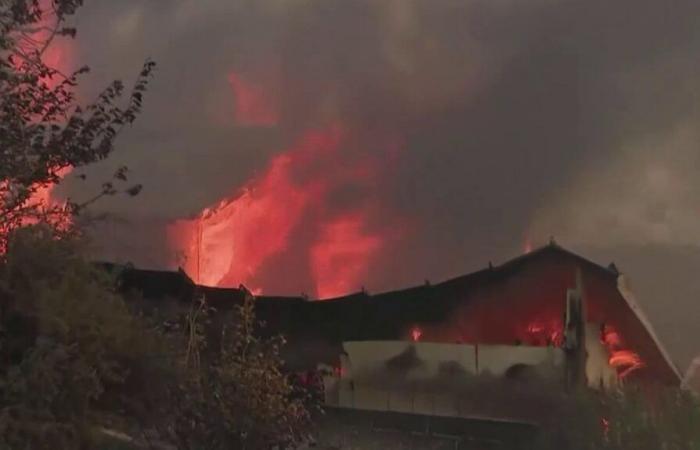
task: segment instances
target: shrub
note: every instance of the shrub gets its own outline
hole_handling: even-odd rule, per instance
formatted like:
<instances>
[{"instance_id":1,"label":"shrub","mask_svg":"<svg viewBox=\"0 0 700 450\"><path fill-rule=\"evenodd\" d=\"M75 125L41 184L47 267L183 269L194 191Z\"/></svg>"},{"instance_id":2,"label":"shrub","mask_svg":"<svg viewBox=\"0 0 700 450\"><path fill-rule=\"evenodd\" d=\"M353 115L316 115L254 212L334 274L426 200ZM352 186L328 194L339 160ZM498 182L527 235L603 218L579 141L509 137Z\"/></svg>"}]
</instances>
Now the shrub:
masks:
<instances>
[{"instance_id":1,"label":"shrub","mask_svg":"<svg viewBox=\"0 0 700 450\"><path fill-rule=\"evenodd\" d=\"M145 322L131 313L121 298L113 290L114 282L81 257L80 244L70 239L56 239L49 227L38 226L19 229L11 240L5 260L0 267L0 447L70 449L91 447L98 429L135 420L152 397L153 389L143 390L142 381L165 373L156 356L162 353L157 336L147 328Z\"/></svg>"}]
</instances>

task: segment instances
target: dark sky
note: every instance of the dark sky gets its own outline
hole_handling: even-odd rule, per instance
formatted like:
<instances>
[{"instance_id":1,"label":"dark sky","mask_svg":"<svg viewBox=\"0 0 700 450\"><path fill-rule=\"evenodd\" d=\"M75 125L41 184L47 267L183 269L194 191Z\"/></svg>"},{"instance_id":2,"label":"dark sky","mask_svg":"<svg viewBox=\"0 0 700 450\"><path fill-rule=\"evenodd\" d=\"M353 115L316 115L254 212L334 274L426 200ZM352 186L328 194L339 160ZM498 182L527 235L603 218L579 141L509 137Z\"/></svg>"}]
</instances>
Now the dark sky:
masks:
<instances>
[{"instance_id":1,"label":"dark sky","mask_svg":"<svg viewBox=\"0 0 700 450\"><path fill-rule=\"evenodd\" d=\"M114 199L98 206L117 218L100 244L105 257L130 259L143 266L164 266L168 249L162 234L165 222L194 214L245 186L305 130L338 120L353 130L354 143L343 147L335 163L354 165L359 155L372 154L386 135L400 136L402 146L395 163L381 166L381 179L370 186L340 185L323 205L324 212L378 204L367 225L384 231L398 222L408 232L371 262L365 286L375 291L448 278L518 255L527 239L537 247L554 235L558 242L606 264L614 259L625 273L681 367L700 349L700 197L700 109L700 3L696 0L458 0L158 0L90 0L78 16L78 56L92 67L85 95L113 78L131 79L147 56L159 63L142 118L120 140L113 159L89 171L95 184L121 163L130 166L134 180L146 186L136 199ZM279 108L278 126L250 127L234 122L235 104L228 77L234 71L261 85ZM294 295L309 288L309 274L296 269L294 278L262 277L271 290ZM90 188L69 179L63 192L77 198ZM278 267L298 253L293 248L269 268ZM296 174L303 178L323 176L313 169Z\"/></svg>"}]
</instances>

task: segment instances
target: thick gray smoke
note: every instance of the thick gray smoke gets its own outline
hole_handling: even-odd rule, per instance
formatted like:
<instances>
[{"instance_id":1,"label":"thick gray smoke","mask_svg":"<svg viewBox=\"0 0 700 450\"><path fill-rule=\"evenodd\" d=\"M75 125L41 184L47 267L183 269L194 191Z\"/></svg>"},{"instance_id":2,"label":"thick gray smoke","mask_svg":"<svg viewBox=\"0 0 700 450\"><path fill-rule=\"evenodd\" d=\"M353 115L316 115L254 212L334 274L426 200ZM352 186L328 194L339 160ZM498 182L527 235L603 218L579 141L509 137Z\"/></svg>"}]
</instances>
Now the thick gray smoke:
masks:
<instances>
[{"instance_id":1,"label":"thick gray smoke","mask_svg":"<svg viewBox=\"0 0 700 450\"><path fill-rule=\"evenodd\" d=\"M130 259L141 265L162 266L169 260L168 249L153 238L169 219L191 215L240 188L306 128L337 120L353 128L360 143L344 150L338 164L375 149L376 136L400 136L403 145L396 162L373 189L348 189L338 194L337 208L348 208L371 197L394 222L399 219L410 231L372 263L365 286L376 291L451 277L518 254L526 239L540 245L553 235L561 244L589 252L606 263L615 258L632 279L653 280L663 270L655 289L636 290L682 365L691 358L699 314L700 284L695 277L674 278L674 266L683 272L700 259L700 197L698 133L700 78L700 2L645 0L474 0L470 1L366 0L174 0L170 1L92 0L78 18L80 55L95 71L89 82L96 87L112 77L130 77L146 56L160 63L142 119L120 142L120 150L110 162L89 173L96 184L114 167L126 163L146 189L138 199L115 199L100 206L132 225L111 225L109 242L101 242L105 257ZM279 108L279 126L268 128L238 126L233 119L235 102L227 77L233 70L262 85ZM292 294L307 290L309 277L296 270L294 280L271 273L264 277L267 290ZM68 181L63 191L77 197L87 187ZM682 280L682 296L669 293ZM379 225L390 218L379 215L371 219Z\"/></svg>"}]
</instances>

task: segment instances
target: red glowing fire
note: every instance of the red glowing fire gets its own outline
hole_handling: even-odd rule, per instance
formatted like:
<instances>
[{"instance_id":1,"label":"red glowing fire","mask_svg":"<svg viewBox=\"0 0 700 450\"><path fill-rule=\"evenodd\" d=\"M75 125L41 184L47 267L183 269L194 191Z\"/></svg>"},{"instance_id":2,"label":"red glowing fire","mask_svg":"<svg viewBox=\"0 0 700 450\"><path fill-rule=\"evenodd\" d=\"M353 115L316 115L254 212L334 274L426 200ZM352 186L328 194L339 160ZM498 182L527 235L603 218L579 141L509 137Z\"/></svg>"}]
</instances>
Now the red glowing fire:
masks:
<instances>
[{"instance_id":1,"label":"red glowing fire","mask_svg":"<svg viewBox=\"0 0 700 450\"><path fill-rule=\"evenodd\" d=\"M48 67L58 72L57 74L40 78L40 82L53 90L60 82L71 74L71 70L74 59L74 48L71 38L54 33L54 28L61 27L52 0L39 0L39 7L41 14L41 19L32 28L28 36L22 37L17 40L17 53L13 54L12 60L16 68L21 70L25 64L32 64L33 57L38 53L43 63Z\"/></svg>"},{"instance_id":2,"label":"red glowing fire","mask_svg":"<svg viewBox=\"0 0 700 450\"><path fill-rule=\"evenodd\" d=\"M526 332L528 337L528 344L542 346L561 346L563 343L563 326L561 320L556 319L548 321L534 321L528 324L526 328Z\"/></svg>"},{"instance_id":3,"label":"red glowing fire","mask_svg":"<svg viewBox=\"0 0 700 450\"><path fill-rule=\"evenodd\" d=\"M307 245L303 261L313 279L317 296L328 297L344 294L360 288L366 278L368 265L384 246L387 239L384 231L373 230L369 225L377 207L370 201L359 202L351 210L334 210L331 197L340 189L363 187L374 181L380 162L365 157L340 164L341 150L352 138L349 131L338 124L304 133L289 150L273 158L263 175L249 182L237 196L205 210L195 219L176 222L169 228L171 244L184 253L186 260L179 262L198 283L214 286L236 286L240 284L260 289L259 275L274 258L288 251L296 232L312 229L313 241Z\"/></svg>"},{"instance_id":4,"label":"red glowing fire","mask_svg":"<svg viewBox=\"0 0 700 450\"><path fill-rule=\"evenodd\" d=\"M605 325L602 330L601 335L601 340L609 354L609 362L610 366L616 369L620 378L624 378L632 372L644 366L642 359L636 352L623 348L623 341L618 331L610 325ZM528 337L526 344L542 346L548 345L559 346L563 345L563 330L561 321L557 320L553 320L548 322L540 321L534 321L528 324L526 328L526 333Z\"/></svg>"},{"instance_id":5,"label":"red glowing fire","mask_svg":"<svg viewBox=\"0 0 700 450\"><path fill-rule=\"evenodd\" d=\"M604 325L601 335L601 341L607 348L612 350L620 348L622 345L622 340L619 334L612 326L608 325Z\"/></svg>"},{"instance_id":6,"label":"red glowing fire","mask_svg":"<svg viewBox=\"0 0 700 450\"><path fill-rule=\"evenodd\" d=\"M40 56L43 63L50 68L59 72L51 77L42 77L39 82L51 89L56 88L62 79L70 75L74 51L71 39L59 35L52 37L52 30L57 19L50 0L41 0L40 5L42 13L42 19L34 31L27 39L19 40L18 49L24 56L18 56L13 59L16 69L21 71L25 69L28 62L27 55L31 56L38 50L47 44ZM61 205L65 202L55 196L56 184L34 185L35 190L27 204L32 207L36 207L39 212L45 212ZM44 219L59 228L64 228L70 225L70 218L62 214L57 216L45 214ZM66 167L57 171L56 176L63 178L71 172L72 167ZM25 224L35 223L37 219L33 217L29 217L24 220Z\"/></svg>"},{"instance_id":7,"label":"red glowing fire","mask_svg":"<svg viewBox=\"0 0 700 450\"><path fill-rule=\"evenodd\" d=\"M611 366L617 369L620 377L624 378L633 371L643 367L643 363L639 355L632 351L628 350L617 350L619 351L614 351L609 360Z\"/></svg>"},{"instance_id":8,"label":"red glowing fire","mask_svg":"<svg viewBox=\"0 0 700 450\"><path fill-rule=\"evenodd\" d=\"M49 207L53 205L61 204L62 200L56 197L55 192L56 186L55 184L38 186L31 199L31 203L37 203L42 205L45 207ZM72 171L72 167L66 167L57 171L57 176L62 179Z\"/></svg>"},{"instance_id":9,"label":"red glowing fire","mask_svg":"<svg viewBox=\"0 0 700 450\"><path fill-rule=\"evenodd\" d=\"M42 54L41 59L45 65L59 72L51 78L47 77L41 81L48 87L52 89L58 86L62 78L70 75L71 69L74 59L74 50L73 41L67 37L56 36ZM50 28L55 20L55 14L50 0L42 0L40 3L43 17L42 21L45 26L39 27L32 37L33 40L40 43L46 42L50 37L51 33ZM45 208L49 208L62 204L63 200L56 198L55 193L56 184L39 186L29 203L34 204L39 204ZM58 171L57 175L62 179L72 171L72 167L67 167Z\"/></svg>"},{"instance_id":10,"label":"red glowing fire","mask_svg":"<svg viewBox=\"0 0 700 450\"><path fill-rule=\"evenodd\" d=\"M413 327L411 331L411 338L414 342L418 342L422 336L423 332L422 331L419 327Z\"/></svg>"},{"instance_id":11,"label":"red glowing fire","mask_svg":"<svg viewBox=\"0 0 700 450\"><path fill-rule=\"evenodd\" d=\"M607 349L610 356L609 361L610 366L616 369L620 378L623 379L636 370L644 367L644 363L639 355L635 352L631 350L623 348L623 340L618 331L612 326L608 324L603 326L601 334L601 341Z\"/></svg>"},{"instance_id":12,"label":"red glowing fire","mask_svg":"<svg viewBox=\"0 0 700 450\"><path fill-rule=\"evenodd\" d=\"M205 209L195 220L176 223L171 229L175 242L185 244L184 250L188 258L185 264L186 269L199 283L214 286L232 286L249 283L262 264L269 258L285 249L290 232L298 225L309 202L320 195L322 187L313 185L299 186L294 182L294 171L297 164L304 164L311 154L332 151L337 147L340 135L336 129L324 132L311 132L302 138L297 147L273 159L266 173L260 178L251 182L237 198L223 201L214 207Z\"/></svg>"},{"instance_id":13,"label":"red glowing fire","mask_svg":"<svg viewBox=\"0 0 700 450\"><path fill-rule=\"evenodd\" d=\"M372 258L381 248L383 241L380 236L368 234L364 229L366 220L362 213L346 215L322 226L321 236L311 249L311 265L316 283L319 297L329 297L341 295L358 289L357 282L366 276L367 262L368 258Z\"/></svg>"}]
</instances>

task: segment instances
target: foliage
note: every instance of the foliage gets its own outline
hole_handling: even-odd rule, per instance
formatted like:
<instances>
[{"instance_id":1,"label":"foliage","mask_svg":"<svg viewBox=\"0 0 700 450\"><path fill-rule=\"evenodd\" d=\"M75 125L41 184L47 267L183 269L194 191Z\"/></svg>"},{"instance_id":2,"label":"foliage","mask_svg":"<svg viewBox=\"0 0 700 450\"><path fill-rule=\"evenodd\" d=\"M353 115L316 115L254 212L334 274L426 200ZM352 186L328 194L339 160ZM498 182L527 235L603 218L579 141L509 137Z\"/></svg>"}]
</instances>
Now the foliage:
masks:
<instances>
[{"instance_id":1,"label":"foliage","mask_svg":"<svg viewBox=\"0 0 700 450\"><path fill-rule=\"evenodd\" d=\"M604 393L580 392L570 399L567 410L556 417L556 421L545 426L540 448L545 449L618 450L700 450L700 404L689 394L676 388L653 386L629 386L620 390Z\"/></svg>"},{"instance_id":2,"label":"foliage","mask_svg":"<svg viewBox=\"0 0 700 450\"><path fill-rule=\"evenodd\" d=\"M242 304L236 307L233 315L222 319L233 326L223 325L217 340L209 331L214 325L211 319L215 311L202 300L187 314L184 327L186 340L182 362L185 380L177 394L175 427L173 431L178 449L216 449L269 448L273 446L292 447L306 439L312 404L304 391L295 386L282 369L283 363L280 357L280 347L285 343L281 338L261 339L255 335L254 297L248 296ZM215 312L219 316L226 313Z\"/></svg>"},{"instance_id":3,"label":"foliage","mask_svg":"<svg viewBox=\"0 0 700 450\"><path fill-rule=\"evenodd\" d=\"M604 406L609 418L608 430L604 448L612 450L637 449L696 450L700 449L700 405L688 394L677 389L660 388L653 390L632 387L606 398Z\"/></svg>"},{"instance_id":4,"label":"foliage","mask_svg":"<svg viewBox=\"0 0 700 450\"><path fill-rule=\"evenodd\" d=\"M4 262L0 266L0 448L64 449L91 448L98 428L121 424L124 418L138 417L137 405L142 405L150 400L152 394L142 388L144 380L159 377L165 372L154 355L163 354L157 338L140 318L133 315L120 296L113 292L113 280L81 258L77 242L67 239L57 240L48 226L22 228L13 236Z\"/></svg>"},{"instance_id":5,"label":"foliage","mask_svg":"<svg viewBox=\"0 0 700 450\"><path fill-rule=\"evenodd\" d=\"M100 94L95 101L84 107L77 103L75 89L80 77L88 71L87 66L67 75L45 64L41 58L56 38L73 38L77 30L66 25L66 21L82 5L82 0L0 0L0 254L7 244L6 240L12 230L24 224L42 221L62 225L58 229L69 228L67 218L78 212L85 205L73 202L62 205L50 205L38 194L49 186L57 184L65 170L86 165L105 158L113 151L115 138L125 126L132 123L141 110L143 97L154 63L147 60L138 76L125 105L119 106L119 101L124 95L124 83L116 80ZM112 182L106 182L98 196L113 195L117 192ZM116 180L124 181L126 171L123 167L115 175ZM125 191L130 194L138 193L140 186L134 186Z\"/></svg>"},{"instance_id":6,"label":"foliage","mask_svg":"<svg viewBox=\"0 0 700 450\"><path fill-rule=\"evenodd\" d=\"M118 431L137 441L169 443L183 449L269 448L273 444L291 447L303 440L310 420L309 398L285 373L280 355L281 338L258 339L252 296L230 314L217 312L200 301L166 334L155 328L153 320L135 313L114 290L115 280L81 256L80 242L66 238L58 239L47 225L35 225L16 230L0 270L0 448L58 449L101 448L105 429ZM227 323L217 333L215 323Z\"/></svg>"},{"instance_id":7,"label":"foliage","mask_svg":"<svg viewBox=\"0 0 700 450\"><path fill-rule=\"evenodd\" d=\"M134 121L141 109L143 97L154 63L146 61L124 103L125 86L119 80L112 83L88 106L78 104L75 89L86 66L69 75L44 63L43 55L57 38L73 38L77 32L66 23L82 4L82 0L0 0L0 448L63 449L95 448L107 429L127 431L127 442L136 431L146 443L156 430L162 440L174 440L182 448L260 448L275 444L293 445L304 437L302 433L309 418L304 398L282 371L281 339L263 340L253 335L255 320L251 298L236 311L232 329L225 328L215 339L205 333L203 320L208 320L212 310L203 304L186 316L187 335L177 335L167 341L150 329L152 323L130 310L113 289L115 282L84 259L71 217L99 198L121 192L136 196L139 185L120 191L115 184L127 181L127 168L120 168L94 197L81 203L51 204L41 194L58 182L66 171L109 157L119 132Z\"/></svg>"}]
</instances>

